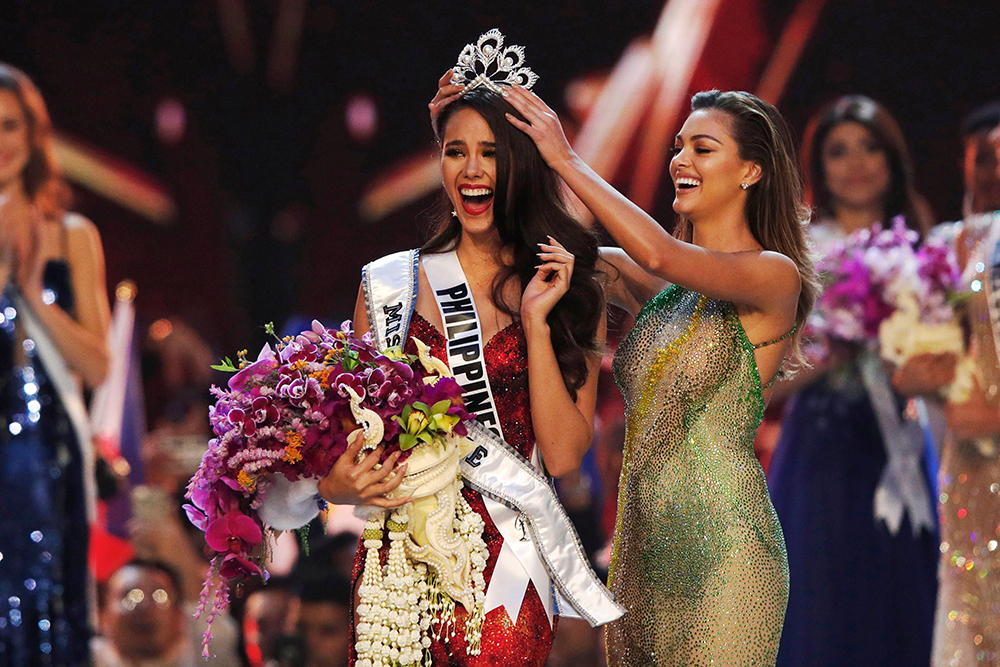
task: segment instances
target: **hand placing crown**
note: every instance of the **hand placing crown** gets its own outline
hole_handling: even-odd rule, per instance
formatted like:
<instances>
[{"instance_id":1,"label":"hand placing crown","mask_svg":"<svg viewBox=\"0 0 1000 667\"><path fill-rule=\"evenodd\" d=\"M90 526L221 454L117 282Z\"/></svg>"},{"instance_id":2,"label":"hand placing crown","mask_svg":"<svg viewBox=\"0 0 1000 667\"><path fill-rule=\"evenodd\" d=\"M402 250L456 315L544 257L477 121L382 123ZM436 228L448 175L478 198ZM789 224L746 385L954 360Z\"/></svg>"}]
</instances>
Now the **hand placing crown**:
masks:
<instances>
[{"instance_id":1,"label":"hand placing crown","mask_svg":"<svg viewBox=\"0 0 1000 667\"><path fill-rule=\"evenodd\" d=\"M503 94L503 87L511 87L515 85L530 89L539 77L529 68L524 66L525 59L523 47L514 45L504 47L504 36L499 29L492 29L479 37L477 44L468 44L462 51L454 68L451 83L465 86L465 92L484 86L499 94Z\"/></svg>"}]
</instances>

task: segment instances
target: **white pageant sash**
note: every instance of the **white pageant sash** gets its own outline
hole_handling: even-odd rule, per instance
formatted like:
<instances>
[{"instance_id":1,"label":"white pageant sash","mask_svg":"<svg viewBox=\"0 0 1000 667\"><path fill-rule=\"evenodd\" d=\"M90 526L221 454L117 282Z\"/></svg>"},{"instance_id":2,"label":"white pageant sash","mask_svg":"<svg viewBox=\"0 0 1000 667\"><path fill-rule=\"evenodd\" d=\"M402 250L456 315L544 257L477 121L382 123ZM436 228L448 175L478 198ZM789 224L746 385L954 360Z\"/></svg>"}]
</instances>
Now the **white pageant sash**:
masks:
<instances>
[{"instance_id":1,"label":"white pageant sash","mask_svg":"<svg viewBox=\"0 0 1000 667\"><path fill-rule=\"evenodd\" d=\"M625 613L594 574L569 519L545 476L501 438L500 425L485 369L481 329L464 273L453 252L451 262L444 254L423 257L424 269L435 295L446 329L450 367L454 368L481 362L481 379L473 365L462 368L462 377L456 376L465 391L464 379L477 395L472 405L493 422L488 427L479 421L468 421L469 437L477 446L462 463L461 470L468 485L482 493L489 515L505 540L491 582L487 592L486 611L503 606L515 624L529 580L534 582L551 624L553 609L552 581L555 585L560 612L570 615L567 605L595 626L613 621ZM383 326L384 319L377 316L386 306L379 295L388 295L402 303L415 303L415 286L408 297L404 293L410 279L386 258L367 265L363 274L369 320L380 348L387 336L375 328ZM471 406L466 393L466 409Z\"/></svg>"},{"instance_id":2,"label":"white pageant sash","mask_svg":"<svg viewBox=\"0 0 1000 667\"><path fill-rule=\"evenodd\" d=\"M425 255L422 259L425 274L428 280L444 326L449 367L462 388L466 409L503 441L503 433L486 368L481 321L466 276L455 251ZM525 519L519 513L498 502L486 498L484 505L504 540L493 574L494 579L503 585L488 585L485 602L485 613L502 606L515 626L529 581L534 583L551 626L554 610L551 581L524 528Z\"/></svg>"},{"instance_id":3,"label":"white pageant sash","mask_svg":"<svg viewBox=\"0 0 1000 667\"><path fill-rule=\"evenodd\" d=\"M469 438L478 446L459 465L468 485L516 512L523 518L535 548L536 557L541 558L562 600L593 626L605 624L622 616L625 612L594 574L574 528L548 479L510 446L478 422L468 421Z\"/></svg>"},{"instance_id":4,"label":"white pageant sash","mask_svg":"<svg viewBox=\"0 0 1000 667\"><path fill-rule=\"evenodd\" d=\"M923 529L931 532L935 529L930 496L922 467L925 445L924 432L920 421L900 414L889 379L877 354L865 351L859 358L859 368L862 381L868 392L877 423L883 438L887 459L879 480L873 500L874 515L885 522L892 536L898 533L904 514L909 514L912 533L917 537Z\"/></svg>"},{"instance_id":5,"label":"white pageant sash","mask_svg":"<svg viewBox=\"0 0 1000 667\"><path fill-rule=\"evenodd\" d=\"M482 328L471 290L456 252L451 251L446 253L430 254L423 257L423 266L441 316L447 343L448 363L456 380L462 387L466 410L475 415L478 421L486 425L502 439L503 434L486 369Z\"/></svg>"},{"instance_id":6,"label":"white pageant sash","mask_svg":"<svg viewBox=\"0 0 1000 667\"><path fill-rule=\"evenodd\" d=\"M376 347L381 350L395 346L403 346L405 334L409 327L418 289L418 272L419 250L410 250L391 254L368 264L362 270L362 280L370 329L375 337Z\"/></svg>"}]
</instances>

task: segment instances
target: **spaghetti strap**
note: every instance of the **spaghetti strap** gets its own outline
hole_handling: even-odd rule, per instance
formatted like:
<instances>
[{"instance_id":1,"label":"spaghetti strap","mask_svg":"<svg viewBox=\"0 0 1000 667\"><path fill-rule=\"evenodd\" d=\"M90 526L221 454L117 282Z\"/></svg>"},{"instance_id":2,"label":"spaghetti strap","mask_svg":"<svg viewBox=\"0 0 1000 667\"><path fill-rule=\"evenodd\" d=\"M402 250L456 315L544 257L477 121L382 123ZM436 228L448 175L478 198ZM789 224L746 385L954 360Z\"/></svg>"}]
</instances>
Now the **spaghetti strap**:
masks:
<instances>
[{"instance_id":1,"label":"spaghetti strap","mask_svg":"<svg viewBox=\"0 0 1000 667\"><path fill-rule=\"evenodd\" d=\"M797 330L797 323L793 325L792 329L783 335L777 338L764 342L752 345L752 348L755 350L768 346L772 345L787 339L794 334Z\"/></svg>"}]
</instances>

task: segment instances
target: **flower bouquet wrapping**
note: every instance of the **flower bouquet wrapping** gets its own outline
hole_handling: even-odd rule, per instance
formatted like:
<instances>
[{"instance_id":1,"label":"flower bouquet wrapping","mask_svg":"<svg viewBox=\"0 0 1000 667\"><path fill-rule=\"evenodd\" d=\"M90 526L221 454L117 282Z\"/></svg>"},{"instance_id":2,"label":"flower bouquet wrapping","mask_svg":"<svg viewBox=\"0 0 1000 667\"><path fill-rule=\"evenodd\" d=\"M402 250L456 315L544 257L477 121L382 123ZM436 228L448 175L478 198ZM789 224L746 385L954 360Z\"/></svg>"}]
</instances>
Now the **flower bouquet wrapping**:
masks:
<instances>
[{"instance_id":1,"label":"flower bouquet wrapping","mask_svg":"<svg viewBox=\"0 0 1000 667\"><path fill-rule=\"evenodd\" d=\"M206 533L206 542L215 552L198 607L199 614L209 614L203 653L207 658L213 618L227 606L229 590L249 576L264 576L272 538L278 531L267 524L265 511L268 491L285 483L324 478L360 431L365 441L359 459L381 444L384 457L400 449L408 462L406 475L391 495L415 499L390 513L371 507L364 533L366 557L362 580L356 645L360 666L426 663L431 637L447 632L457 602L468 610L467 636L473 649L483 620L485 547L482 537L483 521L462 498L458 464L469 448L463 420L471 417L464 408L459 384L452 378L447 365L431 356L425 345L415 339L419 356L406 355L397 347L378 353L369 336L355 338L348 321L338 331L314 322L311 329L264 347L255 361L248 361L244 350L235 365L227 359L215 369L234 373L225 388L211 387L217 402L209 411L214 437L187 489L189 520ZM387 527L390 544L385 565L380 552Z\"/></svg>"},{"instance_id":2,"label":"flower bouquet wrapping","mask_svg":"<svg viewBox=\"0 0 1000 667\"><path fill-rule=\"evenodd\" d=\"M963 337L954 308L959 286L960 274L953 250L943 243L931 239L917 248L918 234L907 228L901 217L897 217L890 228L882 229L878 226L856 232L845 239L831 244L826 254L816 265L825 286L809 322L810 331L828 340L859 344L878 351L882 358L899 365L920 354L964 353Z\"/></svg>"}]
</instances>

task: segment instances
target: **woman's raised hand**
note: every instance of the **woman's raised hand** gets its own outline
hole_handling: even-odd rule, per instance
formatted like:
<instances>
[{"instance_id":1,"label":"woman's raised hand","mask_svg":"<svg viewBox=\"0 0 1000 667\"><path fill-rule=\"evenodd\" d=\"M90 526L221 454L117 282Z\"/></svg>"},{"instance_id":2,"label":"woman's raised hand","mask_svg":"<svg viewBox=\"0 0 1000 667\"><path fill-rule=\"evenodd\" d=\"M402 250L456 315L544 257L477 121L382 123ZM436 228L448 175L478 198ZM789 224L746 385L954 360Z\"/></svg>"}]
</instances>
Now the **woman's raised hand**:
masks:
<instances>
[{"instance_id":1,"label":"woman's raised hand","mask_svg":"<svg viewBox=\"0 0 1000 667\"><path fill-rule=\"evenodd\" d=\"M538 256L542 263L538 266L535 274L525 289L521 299L520 312L522 322L527 325L544 323L548 315L559 300L569 289L574 267L574 255L567 250L555 239L549 237L549 244L539 244Z\"/></svg>"},{"instance_id":2,"label":"woman's raised hand","mask_svg":"<svg viewBox=\"0 0 1000 667\"><path fill-rule=\"evenodd\" d=\"M523 116L527 122L520 120L509 113L505 115L509 122L532 138L546 163L553 168L559 163L569 160L574 155L557 114L550 108L535 94L520 86L514 86L506 91L506 100Z\"/></svg>"},{"instance_id":3,"label":"woman's raised hand","mask_svg":"<svg viewBox=\"0 0 1000 667\"><path fill-rule=\"evenodd\" d=\"M461 85L451 83L451 79L454 71L450 69L439 79L437 93L428 105L430 111L430 115L432 128L436 137L440 138L438 130L437 121L442 110L450 103L459 98L465 87Z\"/></svg>"},{"instance_id":4,"label":"woman's raised hand","mask_svg":"<svg viewBox=\"0 0 1000 667\"><path fill-rule=\"evenodd\" d=\"M408 464L395 465L402 452L393 452L380 467L376 468L382 453L381 447L375 449L357 464L355 460L362 449L363 441L363 434L360 430L350 443L346 451L338 458L329 474L319 482L319 494L327 501L333 504L371 505L386 508L398 507L413 499L405 498L390 499L385 496L401 484Z\"/></svg>"}]
</instances>

